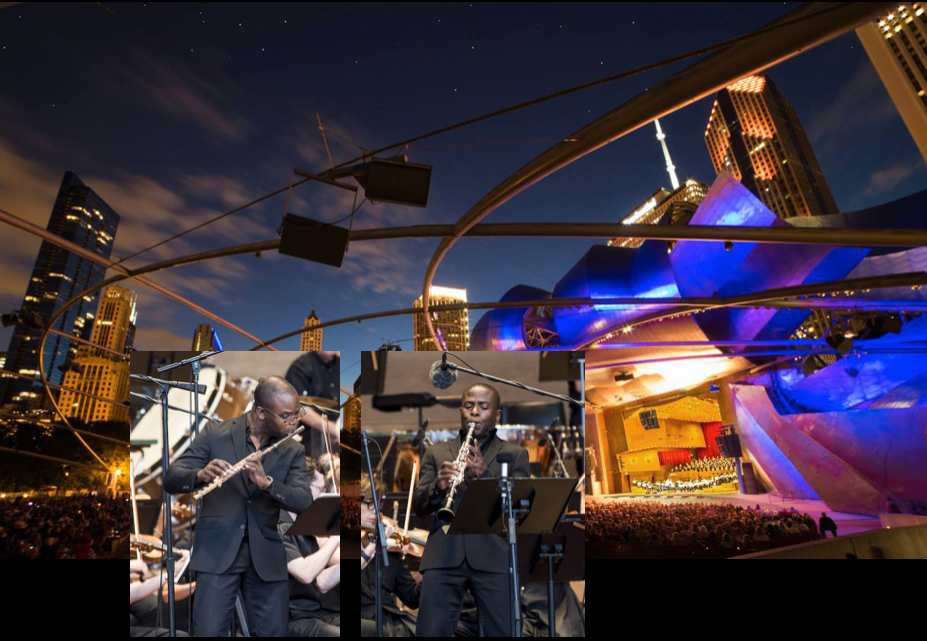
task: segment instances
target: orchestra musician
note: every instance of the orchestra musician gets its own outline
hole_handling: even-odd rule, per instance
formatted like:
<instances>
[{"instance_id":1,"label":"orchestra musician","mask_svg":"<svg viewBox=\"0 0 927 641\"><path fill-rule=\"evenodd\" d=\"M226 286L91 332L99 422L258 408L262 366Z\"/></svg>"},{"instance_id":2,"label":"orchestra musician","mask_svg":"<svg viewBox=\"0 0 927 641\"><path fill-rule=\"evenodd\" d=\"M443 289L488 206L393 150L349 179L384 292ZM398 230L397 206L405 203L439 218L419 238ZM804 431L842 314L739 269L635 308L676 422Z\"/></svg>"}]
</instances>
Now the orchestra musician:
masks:
<instances>
[{"instance_id":1,"label":"orchestra musician","mask_svg":"<svg viewBox=\"0 0 927 641\"><path fill-rule=\"evenodd\" d=\"M164 490L170 493L189 493L220 477L234 467L227 461L242 461L243 470L203 497L190 568L197 572L197 587L194 606L194 628L197 636L228 636L236 597L241 592L253 636L287 636L288 598L286 555L277 525L280 508L301 514L312 502L303 445L291 438L260 459L260 452L274 446L295 429L302 411L296 390L282 377L270 376L261 380L255 389L253 408L246 414L218 424L207 425L185 453L171 466L164 478Z\"/></svg>"},{"instance_id":2,"label":"orchestra musician","mask_svg":"<svg viewBox=\"0 0 927 641\"><path fill-rule=\"evenodd\" d=\"M284 538L289 576L289 637L340 637L340 619L331 617L323 606L323 596L340 584L340 536L319 537L296 535L286 537L286 532L298 516L292 512L282 511L278 528ZM307 456L306 463L313 499L317 499L323 492L331 492L333 488L326 485L326 479L319 470L319 462Z\"/></svg>"},{"instance_id":3,"label":"orchestra musician","mask_svg":"<svg viewBox=\"0 0 927 641\"><path fill-rule=\"evenodd\" d=\"M340 628L340 546L334 555L335 562L332 569L335 580L331 588L321 592L321 618L329 624ZM340 493L340 487L336 487L336 478L340 484L340 459L338 455L326 453L319 457L317 477L320 473L324 481L324 493ZM315 540L319 546L325 545L328 539L324 537L319 537ZM340 536L336 537L340 540Z\"/></svg>"},{"instance_id":4,"label":"orchestra musician","mask_svg":"<svg viewBox=\"0 0 927 641\"><path fill-rule=\"evenodd\" d=\"M172 580L163 576L150 574L146 562L133 558L130 562L130 575L134 574L138 576L139 582L130 582L130 605L131 605L162 589L165 581ZM136 621L130 620L130 637L163 636L169 636L169 630L161 628L147 627L135 625ZM188 553L185 549L176 561L174 573L177 577L184 569L183 561ZM189 636L186 632L176 629L176 636L181 637ZM130 619L135 619L131 615Z\"/></svg>"},{"instance_id":5,"label":"orchestra musician","mask_svg":"<svg viewBox=\"0 0 927 641\"><path fill-rule=\"evenodd\" d=\"M511 604L508 548L504 538L497 535L446 535L439 520L435 517L420 567L423 577L416 637L450 637L457 624L467 587L473 595L486 636L511 636ZM509 452L515 456L509 470L512 477L529 477L529 458L526 449L496 437L496 424L501 418L501 399L497 389L482 383L467 388L462 395L460 408L461 430L457 439L431 446L424 455L420 481L414 492L413 507L420 517L432 516L441 508L450 486L459 469L455 463L468 431L467 424L475 423L475 443L467 448L465 476L454 497L453 512L457 511L471 478L491 479L500 477L502 464L497 461L498 453Z\"/></svg>"},{"instance_id":6,"label":"orchestra musician","mask_svg":"<svg viewBox=\"0 0 927 641\"><path fill-rule=\"evenodd\" d=\"M340 394L340 353L336 351L314 351L304 353L295 360L288 369L285 378L297 391L300 396L322 398L337 402ZM299 421L312 429L313 433L308 434L309 439L306 443L312 443L313 448L322 444L320 438L313 434L325 435L324 422L321 414L308 406ZM340 437L340 430L335 420L329 420L328 431L336 447Z\"/></svg>"},{"instance_id":7,"label":"orchestra musician","mask_svg":"<svg viewBox=\"0 0 927 641\"><path fill-rule=\"evenodd\" d=\"M415 609L419 607L421 588L409 570L403 563L403 558L397 545L390 539L389 552L389 566L382 568L381 583L381 602L383 618L383 635L389 637L415 637L416 620L413 615L398 608L395 601L397 596L407 608ZM376 567L372 564L366 563L362 566L361 581L361 636L376 636L376 609L375 605L376 593ZM362 501L361 518L363 525L372 526L375 522L375 513L371 486L368 473L362 473L361 487ZM390 538L394 530L390 523L384 524L385 535ZM376 553L376 547L370 544L364 552L368 557Z\"/></svg>"}]
</instances>

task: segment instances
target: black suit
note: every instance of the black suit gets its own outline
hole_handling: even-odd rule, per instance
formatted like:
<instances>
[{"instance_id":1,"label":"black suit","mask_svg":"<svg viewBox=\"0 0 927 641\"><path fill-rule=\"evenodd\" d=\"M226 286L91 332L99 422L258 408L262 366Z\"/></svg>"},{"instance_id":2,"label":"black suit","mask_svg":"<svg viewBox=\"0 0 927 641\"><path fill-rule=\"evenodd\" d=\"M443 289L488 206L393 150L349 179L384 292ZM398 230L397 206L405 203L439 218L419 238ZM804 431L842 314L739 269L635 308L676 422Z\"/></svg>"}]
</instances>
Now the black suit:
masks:
<instances>
[{"instance_id":1,"label":"black suit","mask_svg":"<svg viewBox=\"0 0 927 641\"><path fill-rule=\"evenodd\" d=\"M449 637L457 622L467 586L475 596L486 636L510 636L510 600L508 547L504 538L497 535L446 535L440 522L435 517L420 567L424 577L416 636ZM431 446L425 453L420 479L413 496L414 509L420 517L432 516L442 505L447 492L436 492L437 471L443 462L455 462L465 435L461 433L456 439ZM491 479L501 476L501 464L497 459L499 453L508 452L514 455L510 477L530 477L528 453L524 448L497 438L494 431L480 447L487 469L480 478ZM456 513L470 484L465 476L456 493L453 509Z\"/></svg>"},{"instance_id":2,"label":"black suit","mask_svg":"<svg viewBox=\"0 0 927 641\"><path fill-rule=\"evenodd\" d=\"M286 554L276 526L280 508L300 514L311 504L312 499L306 467L304 446L290 439L262 459L265 474L274 480L266 490L260 490L243 471L203 498L202 512L197 527L191 566L197 573L197 589L194 601L194 623L197 636L225 636L230 626L235 597L244 577L243 595L255 636L285 636L288 606ZM206 484L196 482L196 474L212 460L218 458L234 464L249 455L246 439L247 414L219 424L206 426L187 451L170 467L164 481L164 490L171 493L186 493Z\"/></svg>"}]
</instances>

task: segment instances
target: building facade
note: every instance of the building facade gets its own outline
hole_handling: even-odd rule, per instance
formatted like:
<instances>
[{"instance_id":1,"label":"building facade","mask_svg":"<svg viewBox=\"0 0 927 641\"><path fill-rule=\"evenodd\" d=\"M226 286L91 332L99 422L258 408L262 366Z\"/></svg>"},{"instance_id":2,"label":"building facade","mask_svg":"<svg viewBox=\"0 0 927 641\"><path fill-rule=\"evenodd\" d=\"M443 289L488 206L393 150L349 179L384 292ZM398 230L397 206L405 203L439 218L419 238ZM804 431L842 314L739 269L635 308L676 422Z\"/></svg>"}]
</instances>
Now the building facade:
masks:
<instances>
[{"instance_id":1,"label":"building facade","mask_svg":"<svg viewBox=\"0 0 927 641\"><path fill-rule=\"evenodd\" d=\"M301 334L301 351L318 351L322 350L322 329L311 329ZM304 327L311 328L320 324L320 320L313 309L310 314L305 320Z\"/></svg>"},{"instance_id":2,"label":"building facade","mask_svg":"<svg viewBox=\"0 0 927 641\"><path fill-rule=\"evenodd\" d=\"M463 309L448 311L432 311L432 321L439 337L444 343L447 350L452 351L465 351L469 349L470 339L468 309ZM458 304L467 302L466 289L459 289L436 286L431 286L428 306ZM413 316L414 329L414 350L419 351L440 351L430 335L423 314L418 313ZM418 308L422 307L422 300L421 296L414 302L414 307Z\"/></svg>"},{"instance_id":3,"label":"building facade","mask_svg":"<svg viewBox=\"0 0 927 641\"><path fill-rule=\"evenodd\" d=\"M705 135L705 140L716 173L728 172L762 201L780 219L804 216L818 216L838 213L838 208L795 110L769 78L762 76L747 76L719 92L713 105Z\"/></svg>"},{"instance_id":4,"label":"building facade","mask_svg":"<svg viewBox=\"0 0 927 641\"><path fill-rule=\"evenodd\" d=\"M117 354L126 354L131 349L136 323L136 294L122 287L111 286L104 289L93 327L90 342L107 349L83 345L79 346L71 368L65 374L59 405L63 414L69 418L76 418L88 423L103 421L128 421L128 409L120 404L128 403L129 375L128 359Z\"/></svg>"},{"instance_id":5,"label":"building facade","mask_svg":"<svg viewBox=\"0 0 927 641\"><path fill-rule=\"evenodd\" d=\"M43 328L67 301L104 280L105 267L43 240L20 311L19 320L7 351L6 370L26 376L39 376L39 348ZM107 203L72 172L65 172L46 230L105 258L110 257L120 217ZM0 401L22 411L47 407L41 385L21 378L6 376L0 379ZM53 329L84 339L89 339L98 301L98 293L90 293L74 304L58 320ZM58 335L50 334L45 345L43 363L47 378L52 382L60 384L77 353L78 344Z\"/></svg>"},{"instance_id":6,"label":"building facade","mask_svg":"<svg viewBox=\"0 0 927 641\"><path fill-rule=\"evenodd\" d=\"M872 63L925 160L927 163L927 17L922 3L900 4L896 10L887 14L881 19L858 28L856 32Z\"/></svg>"}]
</instances>

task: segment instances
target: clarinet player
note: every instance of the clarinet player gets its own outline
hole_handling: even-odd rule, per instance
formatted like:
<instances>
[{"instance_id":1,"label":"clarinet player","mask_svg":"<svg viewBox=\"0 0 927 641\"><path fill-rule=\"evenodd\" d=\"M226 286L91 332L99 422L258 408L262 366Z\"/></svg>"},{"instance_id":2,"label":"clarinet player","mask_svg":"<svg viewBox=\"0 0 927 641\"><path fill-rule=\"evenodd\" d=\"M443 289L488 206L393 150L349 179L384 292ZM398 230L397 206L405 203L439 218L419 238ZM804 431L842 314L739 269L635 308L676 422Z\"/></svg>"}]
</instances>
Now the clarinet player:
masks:
<instances>
[{"instance_id":1,"label":"clarinet player","mask_svg":"<svg viewBox=\"0 0 927 641\"><path fill-rule=\"evenodd\" d=\"M510 636L511 608L508 549L504 539L496 535L445 535L440 519L434 518L420 568L423 579L416 637L450 637L456 626L467 589L473 594L486 636ZM501 399L497 390L489 385L476 384L463 391L460 408L461 428L459 438L430 447L424 456L420 481L413 495L414 508L419 517L433 516L444 506L454 479L461 471L458 460L464 464L464 476L455 489L452 506L455 514L465 494L469 479L497 479L501 473L501 464L496 459L501 452L511 452L515 457L510 471L512 477L529 477L529 455L524 448L496 437L496 424L501 418ZM465 439L472 424L475 439L465 446Z\"/></svg>"},{"instance_id":2,"label":"clarinet player","mask_svg":"<svg viewBox=\"0 0 927 641\"><path fill-rule=\"evenodd\" d=\"M302 412L296 390L282 377L270 376L261 380L255 389L252 409L242 416L205 428L186 451L170 468L164 479L164 490L171 493L187 493L203 487L233 468L229 461L242 461L241 470L203 498L202 511L195 537L191 567L197 574L197 590L194 601L193 623L196 636L228 636L236 597L241 592L253 636L287 636L288 592L286 553L277 526L279 510L283 509L299 514L309 507L312 501L303 445L292 439L280 442L296 429ZM262 459L261 452L272 448L270 452Z\"/></svg>"}]
</instances>

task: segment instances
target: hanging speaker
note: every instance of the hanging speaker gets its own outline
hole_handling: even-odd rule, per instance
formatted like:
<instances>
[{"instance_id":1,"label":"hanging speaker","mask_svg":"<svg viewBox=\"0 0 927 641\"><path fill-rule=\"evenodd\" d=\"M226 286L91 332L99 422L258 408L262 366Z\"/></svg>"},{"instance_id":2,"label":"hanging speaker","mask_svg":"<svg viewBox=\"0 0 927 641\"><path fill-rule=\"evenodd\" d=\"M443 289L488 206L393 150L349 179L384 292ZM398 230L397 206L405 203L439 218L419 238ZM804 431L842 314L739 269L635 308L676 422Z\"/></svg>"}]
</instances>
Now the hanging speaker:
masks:
<instances>
[{"instance_id":1,"label":"hanging speaker","mask_svg":"<svg viewBox=\"0 0 927 641\"><path fill-rule=\"evenodd\" d=\"M738 434L733 434L724 435L716 437L716 443L723 456L731 458L742 458L742 452Z\"/></svg>"},{"instance_id":2,"label":"hanging speaker","mask_svg":"<svg viewBox=\"0 0 927 641\"><path fill-rule=\"evenodd\" d=\"M389 202L420 207L426 207L430 188L431 166L410 163L400 160L372 159L361 171L355 174L356 179L364 188L366 198L373 202Z\"/></svg>"},{"instance_id":3,"label":"hanging speaker","mask_svg":"<svg viewBox=\"0 0 927 641\"><path fill-rule=\"evenodd\" d=\"M349 229L324 223L293 214L288 213L285 217L282 230L279 253L337 267L341 267L348 242L349 234Z\"/></svg>"}]
</instances>

